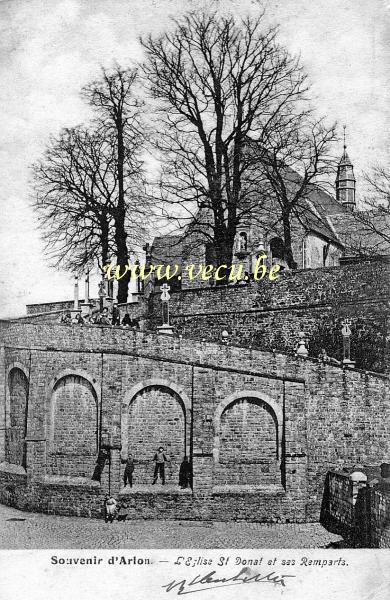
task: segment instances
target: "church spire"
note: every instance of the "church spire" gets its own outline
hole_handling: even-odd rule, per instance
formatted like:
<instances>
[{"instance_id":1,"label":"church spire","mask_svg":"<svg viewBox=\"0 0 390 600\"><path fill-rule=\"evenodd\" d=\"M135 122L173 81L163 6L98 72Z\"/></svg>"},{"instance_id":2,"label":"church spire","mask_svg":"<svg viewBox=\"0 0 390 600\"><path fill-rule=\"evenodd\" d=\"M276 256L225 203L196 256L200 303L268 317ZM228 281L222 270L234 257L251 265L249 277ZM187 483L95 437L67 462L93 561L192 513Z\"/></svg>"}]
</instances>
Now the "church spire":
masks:
<instances>
[{"instance_id":1,"label":"church spire","mask_svg":"<svg viewBox=\"0 0 390 600\"><path fill-rule=\"evenodd\" d=\"M352 211L356 208L356 204L355 194L356 190L356 181L354 176L353 165L347 153L346 136L346 127L344 124L344 151L337 168L336 185L336 199Z\"/></svg>"}]
</instances>

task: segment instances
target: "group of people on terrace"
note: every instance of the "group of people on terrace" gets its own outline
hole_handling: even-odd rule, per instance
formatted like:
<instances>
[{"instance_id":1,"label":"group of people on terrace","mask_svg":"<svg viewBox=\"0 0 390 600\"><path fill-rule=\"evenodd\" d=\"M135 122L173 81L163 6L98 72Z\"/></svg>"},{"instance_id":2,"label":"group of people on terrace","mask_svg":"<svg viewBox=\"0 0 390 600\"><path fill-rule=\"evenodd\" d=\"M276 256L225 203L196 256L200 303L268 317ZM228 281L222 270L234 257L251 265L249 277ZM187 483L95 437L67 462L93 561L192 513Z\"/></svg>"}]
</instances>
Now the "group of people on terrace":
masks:
<instances>
[{"instance_id":1,"label":"group of people on terrace","mask_svg":"<svg viewBox=\"0 0 390 600\"><path fill-rule=\"evenodd\" d=\"M97 309L90 311L90 313L86 315L82 315L81 311L74 311L73 315L71 309L66 309L61 315L59 321L61 324L72 325L93 325L116 326L120 326L135 329L139 329L140 327L139 319L133 318L130 315L127 311L122 318L118 307L115 303L110 313L109 307L103 307L101 310Z\"/></svg>"}]
</instances>

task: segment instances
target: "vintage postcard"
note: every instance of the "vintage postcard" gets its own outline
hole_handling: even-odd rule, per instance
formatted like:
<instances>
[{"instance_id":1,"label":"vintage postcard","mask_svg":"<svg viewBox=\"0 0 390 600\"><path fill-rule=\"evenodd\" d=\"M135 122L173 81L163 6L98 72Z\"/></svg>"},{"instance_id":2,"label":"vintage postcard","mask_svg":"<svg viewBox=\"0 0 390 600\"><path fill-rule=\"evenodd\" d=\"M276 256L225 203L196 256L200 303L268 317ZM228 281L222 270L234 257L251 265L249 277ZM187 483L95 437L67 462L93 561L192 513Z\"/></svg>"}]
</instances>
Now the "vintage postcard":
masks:
<instances>
[{"instance_id":1,"label":"vintage postcard","mask_svg":"<svg viewBox=\"0 0 390 600\"><path fill-rule=\"evenodd\" d=\"M390 595L390 367L389 363L390 185L390 5L388 0L1 0L0 5L1 132L0 177L0 598L112 599L177 597L195 593L205 599L259 598L382 600Z\"/></svg>"}]
</instances>

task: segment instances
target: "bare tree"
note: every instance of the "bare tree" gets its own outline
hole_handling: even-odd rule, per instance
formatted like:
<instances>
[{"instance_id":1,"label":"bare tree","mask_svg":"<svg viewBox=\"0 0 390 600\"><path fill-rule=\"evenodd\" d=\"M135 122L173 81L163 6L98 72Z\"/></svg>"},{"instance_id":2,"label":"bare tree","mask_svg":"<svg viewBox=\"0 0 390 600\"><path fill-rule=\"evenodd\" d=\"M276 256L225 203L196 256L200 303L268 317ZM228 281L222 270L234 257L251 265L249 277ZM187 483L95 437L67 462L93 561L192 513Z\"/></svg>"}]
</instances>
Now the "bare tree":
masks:
<instances>
[{"instance_id":1,"label":"bare tree","mask_svg":"<svg viewBox=\"0 0 390 600\"><path fill-rule=\"evenodd\" d=\"M34 204L46 244L46 250L55 265L79 272L97 262L101 269L107 264L111 256L115 255L118 264L125 266L129 261L131 250L141 246L145 236L149 207L146 197L142 157L144 141L141 116L141 104L132 94L137 71L118 67L111 71L103 70L102 78L83 88L82 95L96 110L97 116L88 126L66 129L56 138L52 138L43 158L33 166L33 183L36 196ZM128 275L119 280L118 302L126 302L129 279Z\"/></svg>"},{"instance_id":2,"label":"bare tree","mask_svg":"<svg viewBox=\"0 0 390 600\"><path fill-rule=\"evenodd\" d=\"M142 169L142 152L144 147L145 133L145 126L142 119L143 104L137 97L134 91L138 72L134 69L124 69L117 65L113 70L103 69L101 78L84 87L82 91L82 95L92 107L97 118L99 131L103 137L111 140L112 145L115 156L115 165L116 201L110 212L114 222L114 232L117 264L123 267L129 263L130 248L129 243L129 230L127 226L127 218L131 209L134 218L145 220L147 209L142 191L144 183ZM118 302L122 303L127 301L130 272L129 271L119 280L118 293ZM131 244L134 245L134 239L130 238Z\"/></svg>"},{"instance_id":3,"label":"bare tree","mask_svg":"<svg viewBox=\"0 0 390 600\"><path fill-rule=\"evenodd\" d=\"M274 122L268 137L266 146L255 145L249 154L249 159L252 163L252 169L263 174L264 178L259 193L263 198L258 214L263 220L266 213L273 216L272 226L276 229L280 226L284 244L284 257L290 268L296 268L292 247L292 226L294 219L306 228L310 220L319 219L315 206L309 201L314 187L326 189L329 182L329 175L334 174L335 168L335 160L331 153L332 145L337 139L336 124L327 126L323 119L315 119L309 110L299 111L288 114L282 111Z\"/></svg>"},{"instance_id":4,"label":"bare tree","mask_svg":"<svg viewBox=\"0 0 390 600\"><path fill-rule=\"evenodd\" d=\"M89 269L97 262L101 267L108 262L109 256L115 249L113 242L113 220L111 214L111 205L115 200L116 183L112 173L115 159L110 140L101 136L99 132L80 127L64 129L57 138L52 137L42 159L33 165L33 185L35 193L34 205L46 245L45 249L54 266L77 272Z\"/></svg>"},{"instance_id":5,"label":"bare tree","mask_svg":"<svg viewBox=\"0 0 390 600\"><path fill-rule=\"evenodd\" d=\"M378 165L372 169L372 173L365 173L364 177L370 188L373 197L367 200L370 207L388 211L390 210L390 168L386 168Z\"/></svg>"},{"instance_id":6,"label":"bare tree","mask_svg":"<svg viewBox=\"0 0 390 600\"><path fill-rule=\"evenodd\" d=\"M354 213L355 219L363 225L363 230L375 235L370 236L377 239L377 250L380 252L390 244L390 232L389 228L390 220L390 169L379 165L372 168L371 172L364 173L364 179L368 185L369 193L365 196L363 209ZM372 250L374 249L367 244L367 249Z\"/></svg>"},{"instance_id":7,"label":"bare tree","mask_svg":"<svg viewBox=\"0 0 390 600\"><path fill-rule=\"evenodd\" d=\"M289 114L301 102L301 112L306 113L304 102L307 81L298 60L292 57L277 43L277 28L266 27L263 13L255 21L248 18L238 20L232 16L192 12L175 21L173 30L155 38L151 36L141 41L146 52L146 60L142 68L152 96L157 106L159 132L154 139L155 146L160 153L163 164L160 181L161 197L171 216L183 227L187 224L187 234L199 234L205 242L212 243L218 264L231 264L237 226L253 209L259 201L254 192L260 185L254 174L252 161L247 160L248 139L255 141L262 147L266 147L275 123L280 124L280 114Z\"/></svg>"},{"instance_id":8,"label":"bare tree","mask_svg":"<svg viewBox=\"0 0 390 600\"><path fill-rule=\"evenodd\" d=\"M367 191L361 203L361 208L350 213L344 219L342 216L334 217L335 222L346 249L346 255L364 258L372 258L389 254L390 246L390 169L382 166L374 166L370 172L363 173L363 180L367 185Z\"/></svg>"}]
</instances>

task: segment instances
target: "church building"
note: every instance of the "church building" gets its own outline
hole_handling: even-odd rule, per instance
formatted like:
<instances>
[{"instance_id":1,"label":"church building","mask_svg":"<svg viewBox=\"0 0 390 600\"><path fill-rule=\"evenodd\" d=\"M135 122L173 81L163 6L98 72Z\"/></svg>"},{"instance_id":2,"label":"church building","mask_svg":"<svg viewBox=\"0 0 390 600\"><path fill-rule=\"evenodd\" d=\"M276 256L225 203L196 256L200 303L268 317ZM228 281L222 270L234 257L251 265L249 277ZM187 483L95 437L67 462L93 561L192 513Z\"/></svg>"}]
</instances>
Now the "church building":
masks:
<instances>
[{"instance_id":1,"label":"church building","mask_svg":"<svg viewBox=\"0 0 390 600\"><path fill-rule=\"evenodd\" d=\"M348 260L376 255L379 248L381 254L388 254L389 250L388 244L377 234L357 222L358 214L369 214L357 211L356 200L356 182L353 165L344 146L344 150L338 164L335 182L335 197L317 185L312 185L296 210L291 222L292 250L297 269L313 269L340 265ZM285 269L289 268L286 260L282 225L275 217L277 210L260 194L258 205L249 216L238 226L234 245L233 264L242 263L247 273L252 273L258 257L267 255L266 262L270 265L277 263ZM161 264L178 265L181 269L184 263L213 264L213 246L196 235L189 233L190 227L179 235L167 235L156 237L151 245L145 247L148 264ZM182 287L197 287L208 284L198 281L189 281L182 272L181 283L176 280L171 283L175 289ZM295 172L291 171L291 182L295 183L299 177Z\"/></svg>"}]
</instances>

